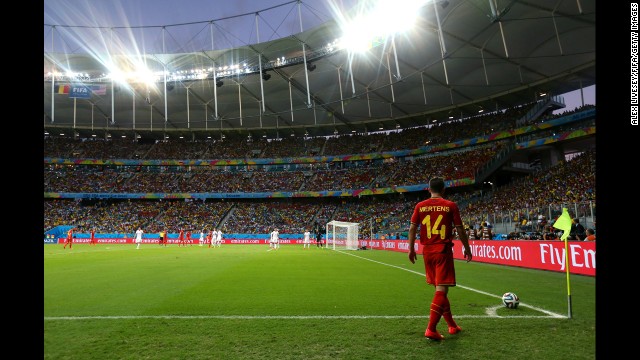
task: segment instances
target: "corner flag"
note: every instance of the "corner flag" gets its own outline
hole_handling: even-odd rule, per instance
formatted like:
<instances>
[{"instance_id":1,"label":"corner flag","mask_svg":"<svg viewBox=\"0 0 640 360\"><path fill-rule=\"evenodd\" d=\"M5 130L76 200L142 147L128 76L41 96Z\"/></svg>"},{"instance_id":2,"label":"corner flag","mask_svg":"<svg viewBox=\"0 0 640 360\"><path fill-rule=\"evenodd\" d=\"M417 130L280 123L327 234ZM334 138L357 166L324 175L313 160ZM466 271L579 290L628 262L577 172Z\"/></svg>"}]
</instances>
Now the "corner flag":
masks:
<instances>
[{"instance_id":1,"label":"corner flag","mask_svg":"<svg viewBox=\"0 0 640 360\"><path fill-rule=\"evenodd\" d=\"M568 209L564 207L561 216L554 222L553 227L559 229L563 230L563 234L560 239L563 240L565 245L564 258L565 256L565 266L567 278L568 305L568 318L572 318L572 307L570 285L570 277L569 279L570 269L569 271L570 263L568 253L568 244L567 239L570 233L572 223L571 218L568 213Z\"/></svg>"},{"instance_id":2,"label":"corner flag","mask_svg":"<svg viewBox=\"0 0 640 360\"><path fill-rule=\"evenodd\" d=\"M563 230L563 235L561 236L561 240L565 241L568 237L571 229L572 221L568 213L568 209L564 207L561 216L557 219L553 225L553 227L558 229Z\"/></svg>"}]
</instances>

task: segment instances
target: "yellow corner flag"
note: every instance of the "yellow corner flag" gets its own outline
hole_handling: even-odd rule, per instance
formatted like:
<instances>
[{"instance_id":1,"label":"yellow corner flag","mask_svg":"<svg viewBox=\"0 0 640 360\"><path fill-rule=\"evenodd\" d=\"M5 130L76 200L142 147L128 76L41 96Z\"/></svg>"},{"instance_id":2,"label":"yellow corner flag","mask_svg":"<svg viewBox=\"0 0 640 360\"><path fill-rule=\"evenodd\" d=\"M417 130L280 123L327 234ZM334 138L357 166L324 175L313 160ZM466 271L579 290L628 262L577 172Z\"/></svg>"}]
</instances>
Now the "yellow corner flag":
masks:
<instances>
[{"instance_id":1,"label":"yellow corner flag","mask_svg":"<svg viewBox=\"0 0 640 360\"><path fill-rule=\"evenodd\" d=\"M561 236L561 240L565 241L568 237L570 233L572 222L571 218L568 213L568 209L564 207L561 216L557 219L553 225L553 227L558 229L563 230L563 235Z\"/></svg>"},{"instance_id":2,"label":"yellow corner flag","mask_svg":"<svg viewBox=\"0 0 640 360\"><path fill-rule=\"evenodd\" d=\"M570 264L568 250L568 244L567 239L570 233L572 221L567 208L563 208L561 216L557 219L552 227L563 230L563 234L560 239L563 240L565 245L564 253L565 261L566 267L565 265L567 280L568 304L568 318L572 318L572 310L570 284Z\"/></svg>"}]
</instances>

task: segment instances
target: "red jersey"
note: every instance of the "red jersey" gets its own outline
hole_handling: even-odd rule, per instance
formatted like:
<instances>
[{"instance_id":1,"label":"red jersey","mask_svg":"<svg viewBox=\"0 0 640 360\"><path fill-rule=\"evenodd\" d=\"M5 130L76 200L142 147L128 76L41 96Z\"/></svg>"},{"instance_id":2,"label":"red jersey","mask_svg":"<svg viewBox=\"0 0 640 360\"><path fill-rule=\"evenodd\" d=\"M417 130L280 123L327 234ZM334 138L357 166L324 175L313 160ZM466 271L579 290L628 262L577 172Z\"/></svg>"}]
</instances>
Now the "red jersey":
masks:
<instances>
[{"instance_id":1,"label":"red jersey","mask_svg":"<svg viewBox=\"0 0 640 360\"><path fill-rule=\"evenodd\" d=\"M424 247L423 252L436 253L442 253L447 247L452 248L453 228L457 225L463 226L458 207L456 203L442 198L431 198L420 202L415 207L411 219L411 223L420 226L420 242Z\"/></svg>"}]
</instances>

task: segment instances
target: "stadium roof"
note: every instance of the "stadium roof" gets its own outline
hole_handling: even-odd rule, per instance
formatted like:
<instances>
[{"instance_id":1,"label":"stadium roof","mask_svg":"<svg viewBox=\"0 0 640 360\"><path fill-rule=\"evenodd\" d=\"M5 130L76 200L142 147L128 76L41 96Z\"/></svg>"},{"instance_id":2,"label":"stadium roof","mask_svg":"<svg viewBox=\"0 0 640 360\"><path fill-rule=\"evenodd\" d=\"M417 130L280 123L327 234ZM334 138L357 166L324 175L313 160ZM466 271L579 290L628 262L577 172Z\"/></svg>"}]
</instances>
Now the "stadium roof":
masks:
<instances>
[{"instance_id":1,"label":"stadium roof","mask_svg":"<svg viewBox=\"0 0 640 360\"><path fill-rule=\"evenodd\" d=\"M109 72L103 61L89 54L44 53L44 130L52 132L76 133L80 137L112 135L161 139L166 135L197 139L244 136L273 138L307 134L311 136L371 132L419 126L475 114L532 102L542 93L558 95L595 84L595 0L563 1L559 0L504 1L478 0L437 0L421 7L416 24L411 30L380 42L361 55L332 49L326 46L342 35L338 22L331 21L313 29L281 39L230 49L171 54L147 54L142 57L147 66L154 71L189 71L236 63L246 64L252 71L238 75L215 75L223 84L218 86L211 75L199 80L172 80L157 87L135 84L128 88L93 76ZM53 69L68 70L87 74L94 79L83 83L105 88L86 99L75 99L53 92L51 77L46 75ZM131 57L111 55L111 59L124 67L132 65ZM307 62L314 71L306 71L301 45L306 48ZM261 81L260 64L271 78ZM60 85L74 83L62 80L54 83Z\"/></svg>"}]
</instances>

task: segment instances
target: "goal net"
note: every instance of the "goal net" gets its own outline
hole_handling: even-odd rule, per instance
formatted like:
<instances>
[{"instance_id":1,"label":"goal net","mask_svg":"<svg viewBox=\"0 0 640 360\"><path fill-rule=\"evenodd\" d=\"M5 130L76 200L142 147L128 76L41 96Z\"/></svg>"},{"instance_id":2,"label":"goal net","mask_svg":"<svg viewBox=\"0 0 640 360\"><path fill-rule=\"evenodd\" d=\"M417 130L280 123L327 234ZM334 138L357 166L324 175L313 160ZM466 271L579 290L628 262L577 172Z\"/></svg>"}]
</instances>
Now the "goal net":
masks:
<instances>
[{"instance_id":1,"label":"goal net","mask_svg":"<svg viewBox=\"0 0 640 360\"><path fill-rule=\"evenodd\" d=\"M358 236L359 223L345 222L333 220L326 224L326 248L330 248L334 250L355 250L359 249Z\"/></svg>"}]
</instances>

